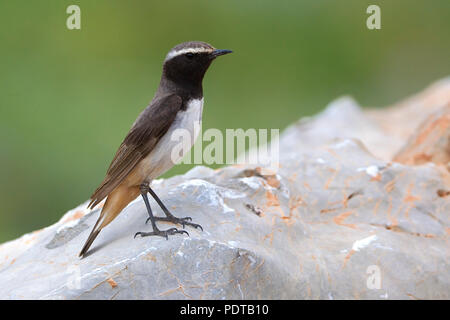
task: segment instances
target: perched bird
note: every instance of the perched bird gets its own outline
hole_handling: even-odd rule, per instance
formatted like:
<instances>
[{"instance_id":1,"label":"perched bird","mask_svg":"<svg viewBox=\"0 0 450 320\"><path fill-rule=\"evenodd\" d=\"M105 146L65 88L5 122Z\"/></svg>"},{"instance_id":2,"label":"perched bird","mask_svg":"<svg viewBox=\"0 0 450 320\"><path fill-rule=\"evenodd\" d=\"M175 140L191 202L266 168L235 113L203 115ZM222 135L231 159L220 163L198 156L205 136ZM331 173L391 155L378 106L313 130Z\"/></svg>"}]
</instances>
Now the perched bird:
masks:
<instances>
[{"instance_id":1,"label":"perched bird","mask_svg":"<svg viewBox=\"0 0 450 320\"><path fill-rule=\"evenodd\" d=\"M202 80L212 61L219 56L231 53L231 50L222 50L216 49L208 43L195 41L182 43L171 49L164 60L162 75L158 89L150 104L141 112L117 151L108 169L104 180L92 195L88 208L93 208L106 198L106 200L99 217L79 255L83 258L95 239L103 228L116 218L121 211L132 201L141 194L146 206L153 230L152 232L139 232L134 236L161 236L166 238L170 235L188 232L174 228L161 230L156 226L156 221L164 221L182 225L184 229L186 225L202 229L200 225L192 223L190 217L178 218L171 214L158 197L150 187L151 181L170 169L178 159L172 159L172 150L177 143L171 137L174 131L181 128L189 131L194 137L190 143L190 148L195 141L198 130L194 130L196 125L201 125L203 102ZM152 212L147 194L149 192L164 212L165 217L155 217Z\"/></svg>"}]
</instances>

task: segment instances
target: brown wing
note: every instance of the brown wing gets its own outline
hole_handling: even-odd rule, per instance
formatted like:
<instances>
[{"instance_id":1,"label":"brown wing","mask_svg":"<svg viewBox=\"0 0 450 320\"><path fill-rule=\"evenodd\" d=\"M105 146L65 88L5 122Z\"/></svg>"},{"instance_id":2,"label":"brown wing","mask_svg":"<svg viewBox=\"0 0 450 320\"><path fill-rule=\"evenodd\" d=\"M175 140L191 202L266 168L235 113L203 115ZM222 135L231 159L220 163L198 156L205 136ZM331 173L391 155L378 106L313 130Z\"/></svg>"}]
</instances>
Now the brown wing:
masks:
<instances>
[{"instance_id":1,"label":"brown wing","mask_svg":"<svg viewBox=\"0 0 450 320\"><path fill-rule=\"evenodd\" d=\"M155 146L159 140L168 130L182 106L182 99L177 95L173 94L161 98L152 102L140 115L127 135L117 151L107 171L106 176L100 185L91 196L91 201L87 208L93 208L112 192L127 176L140 161L148 155Z\"/></svg>"}]
</instances>

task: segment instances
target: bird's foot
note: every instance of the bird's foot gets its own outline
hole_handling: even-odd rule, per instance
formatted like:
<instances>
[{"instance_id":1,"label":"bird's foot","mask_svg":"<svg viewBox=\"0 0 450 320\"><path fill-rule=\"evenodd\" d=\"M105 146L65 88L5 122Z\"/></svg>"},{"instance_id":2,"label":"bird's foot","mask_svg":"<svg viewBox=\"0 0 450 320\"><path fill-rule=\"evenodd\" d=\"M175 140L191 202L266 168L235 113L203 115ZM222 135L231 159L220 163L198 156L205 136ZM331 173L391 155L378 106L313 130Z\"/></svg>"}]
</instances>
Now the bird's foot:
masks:
<instances>
[{"instance_id":1,"label":"bird's foot","mask_svg":"<svg viewBox=\"0 0 450 320\"><path fill-rule=\"evenodd\" d=\"M186 225L189 226L200 229L202 232L203 230L203 229L201 225L190 222L192 219L193 218L189 217L178 218L174 216L168 216L166 217L154 217L155 221L160 221L169 222L182 225L182 226L184 229ZM146 221L146 223L150 220L152 219L148 218Z\"/></svg>"},{"instance_id":2,"label":"bird's foot","mask_svg":"<svg viewBox=\"0 0 450 320\"><path fill-rule=\"evenodd\" d=\"M160 236L166 238L167 241L169 235L179 234L183 234L183 233L189 236L189 234L187 231L183 230L179 230L176 228L171 228L166 230L161 230L157 229L152 232L137 232L134 237L135 239L139 234L141 237L154 236Z\"/></svg>"}]
</instances>

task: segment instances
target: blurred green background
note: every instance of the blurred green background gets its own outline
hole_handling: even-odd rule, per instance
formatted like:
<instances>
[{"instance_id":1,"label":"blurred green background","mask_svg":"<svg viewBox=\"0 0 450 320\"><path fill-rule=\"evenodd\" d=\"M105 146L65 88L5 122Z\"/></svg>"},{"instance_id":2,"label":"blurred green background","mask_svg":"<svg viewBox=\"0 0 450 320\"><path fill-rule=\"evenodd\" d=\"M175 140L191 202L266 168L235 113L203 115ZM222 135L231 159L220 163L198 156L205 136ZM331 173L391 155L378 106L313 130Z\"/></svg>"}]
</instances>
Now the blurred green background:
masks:
<instances>
[{"instance_id":1,"label":"blurred green background","mask_svg":"<svg viewBox=\"0 0 450 320\"><path fill-rule=\"evenodd\" d=\"M417 1L311 0L307 1L225 0L181 1L45 0L38 1L0 0L0 125L1 135L0 180L0 242L52 224L64 213L87 199L100 182L117 148L136 117L151 99L159 81L162 62L167 51L177 43L190 40L204 40L219 48L234 49L234 54L218 60L207 74L204 82L205 102L203 128L284 128L302 116L314 114L339 95L352 94L364 106L385 106L422 89L433 81L450 74L450 0ZM366 28L366 9L370 3L381 6L382 29L371 31ZM67 30L66 25L66 7L74 3L81 7L81 30ZM179 166L166 173L166 177L186 171L191 166Z\"/></svg>"}]
</instances>

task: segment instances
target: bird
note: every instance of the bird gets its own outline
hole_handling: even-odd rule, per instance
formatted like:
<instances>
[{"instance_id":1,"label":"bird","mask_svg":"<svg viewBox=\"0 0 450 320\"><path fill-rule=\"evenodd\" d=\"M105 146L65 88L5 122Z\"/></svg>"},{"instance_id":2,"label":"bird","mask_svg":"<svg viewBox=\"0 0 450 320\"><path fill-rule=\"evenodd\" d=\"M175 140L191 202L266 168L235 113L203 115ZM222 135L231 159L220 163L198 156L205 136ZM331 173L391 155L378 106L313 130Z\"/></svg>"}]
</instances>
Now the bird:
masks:
<instances>
[{"instance_id":1,"label":"bird","mask_svg":"<svg viewBox=\"0 0 450 320\"><path fill-rule=\"evenodd\" d=\"M79 254L81 258L85 257L90 247L102 229L112 222L129 203L141 195L144 201L148 215L147 223L150 219L153 232L137 232L134 236L160 236L168 239L168 235L183 234L189 235L187 231L174 228L163 230L159 229L156 222L163 221L185 226L189 226L203 230L199 224L192 223L191 217L177 218L169 211L150 186L151 182L171 168L182 158L181 154L173 160L172 150L177 142L171 139L173 133L178 129L188 130L193 138L188 144L189 149L194 143L200 130L193 130L197 124L201 126L203 106L203 93L202 82L205 74L213 61L218 57L233 52L226 49L217 49L205 42L199 41L189 41L177 45L168 52L164 60L160 82L156 92L150 103L139 115L118 149L107 171L104 179L90 198L89 209L93 209L106 198L104 205L96 222ZM158 217L154 215L147 195L149 192L164 213L166 217Z\"/></svg>"}]
</instances>

